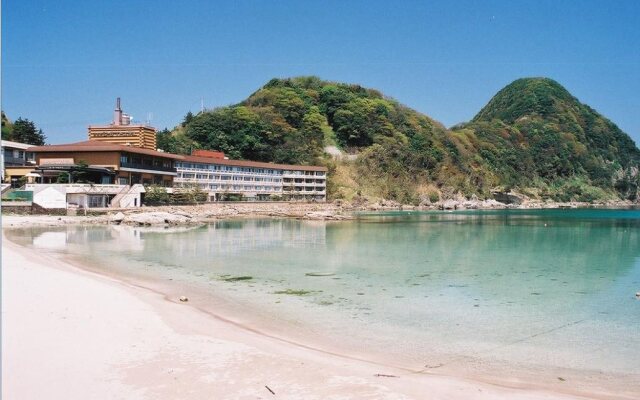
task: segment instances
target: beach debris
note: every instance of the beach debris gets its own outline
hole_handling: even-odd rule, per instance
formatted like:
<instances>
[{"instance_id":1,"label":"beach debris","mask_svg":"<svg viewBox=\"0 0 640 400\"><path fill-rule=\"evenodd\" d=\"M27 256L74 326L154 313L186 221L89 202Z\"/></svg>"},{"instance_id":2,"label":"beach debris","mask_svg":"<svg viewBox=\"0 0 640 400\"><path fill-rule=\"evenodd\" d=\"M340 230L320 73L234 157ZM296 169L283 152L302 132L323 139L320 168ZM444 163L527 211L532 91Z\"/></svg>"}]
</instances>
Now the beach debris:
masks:
<instances>
[{"instance_id":1,"label":"beach debris","mask_svg":"<svg viewBox=\"0 0 640 400\"><path fill-rule=\"evenodd\" d=\"M306 276L315 277L319 277L334 276L335 274L336 273L324 272L308 272L310 273L305 273Z\"/></svg>"},{"instance_id":2,"label":"beach debris","mask_svg":"<svg viewBox=\"0 0 640 400\"><path fill-rule=\"evenodd\" d=\"M300 296L304 296L308 294L313 293L311 291L303 290L285 289L287 290L283 290L272 292L275 294L282 294Z\"/></svg>"},{"instance_id":3,"label":"beach debris","mask_svg":"<svg viewBox=\"0 0 640 400\"><path fill-rule=\"evenodd\" d=\"M387 374L384 374L377 373L373 375L376 377L383 377L392 378L396 378L399 376Z\"/></svg>"},{"instance_id":4,"label":"beach debris","mask_svg":"<svg viewBox=\"0 0 640 400\"><path fill-rule=\"evenodd\" d=\"M265 388L273 395L275 395L275 393L269 386L265 385Z\"/></svg>"},{"instance_id":5,"label":"beach debris","mask_svg":"<svg viewBox=\"0 0 640 400\"><path fill-rule=\"evenodd\" d=\"M179 299L179 301L183 302L187 302L189 301L188 297L184 296L181 296Z\"/></svg>"},{"instance_id":6,"label":"beach debris","mask_svg":"<svg viewBox=\"0 0 640 400\"><path fill-rule=\"evenodd\" d=\"M304 214L303 219L312 220L331 220L336 221L347 220L351 220L355 218L351 216L339 214L335 212L331 211L321 211L323 212L317 211L319 212L308 212Z\"/></svg>"},{"instance_id":7,"label":"beach debris","mask_svg":"<svg viewBox=\"0 0 640 400\"><path fill-rule=\"evenodd\" d=\"M562 377L558 377L558 380L563 382L567 380L566 379Z\"/></svg>"},{"instance_id":8,"label":"beach debris","mask_svg":"<svg viewBox=\"0 0 640 400\"><path fill-rule=\"evenodd\" d=\"M251 280L254 278L251 276L233 276L229 277L225 276L226 277L222 277L222 280L226 282L235 282L240 281Z\"/></svg>"}]
</instances>

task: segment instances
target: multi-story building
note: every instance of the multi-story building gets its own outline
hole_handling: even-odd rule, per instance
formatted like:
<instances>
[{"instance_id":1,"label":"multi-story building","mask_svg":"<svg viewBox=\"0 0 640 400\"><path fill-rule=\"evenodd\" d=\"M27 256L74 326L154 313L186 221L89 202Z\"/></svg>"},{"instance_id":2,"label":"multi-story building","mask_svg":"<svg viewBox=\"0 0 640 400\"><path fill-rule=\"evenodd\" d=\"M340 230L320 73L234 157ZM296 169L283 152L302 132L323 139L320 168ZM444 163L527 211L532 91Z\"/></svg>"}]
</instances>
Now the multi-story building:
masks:
<instances>
[{"instance_id":1,"label":"multi-story building","mask_svg":"<svg viewBox=\"0 0 640 400\"><path fill-rule=\"evenodd\" d=\"M149 185L153 184L170 187L173 185L173 180L176 175L175 161L180 160L183 156L132 146L128 146L92 140L77 143L31 147L29 150L36 154L37 169L43 176L42 183L55 181L60 172L67 171L77 171L79 164L87 164L81 169L86 173L100 174L100 178L91 180L103 184L112 184L127 185L142 184Z\"/></svg>"},{"instance_id":2,"label":"multi-story building","mask_svg":"<svg viewBox=\"0 0 640 400\"><path fill-rule=\"evenodd\" d=\"M33 146L28 144L5 140L1 140L1 151L0 153L2 166L1 170L2 176L2 182L10 183L14 186L18 186L20 179L26 176L34 170L35 162L34 153L26 150Z\"/></svg>"},{"instance_id":3,"label":"multi-story building","mask_svg":"<svg viewBox=\"0 0 640 400\"><path fill-rule=\"evenodd\" d=\"M120 98L117 98L113 121L110 125L92 125L88 127L88 132L89 140L98 141L103 141L128 146L133 146L152 150L156 150L156 129L148 125L142 124L131 124L131 116L123 112L120 103Z\"/></svg>"},{"instance_id":4,"label":"multi-story building","mask_svg":"<svg viewBox=\"0 0 640 400\"><path fill-rule=\"evenodd\" d=\"M24 143L15 142L6 140L1 140L2 148L2 163L6 166L29 166L35 164L34 154L26 149L33 146L32 145Z\"/></svg>"},{"instance_id":5,"label":"multi-story building","mask_svg":"<svg viewBox=\"0 0 640 400\"><path fill-rule=\"evenodd\" d=\"M289 165L198 156L184 156L183 160L176 160L177 175L174 180L174 187L189 187L196 185L208 193L211 201L238 199L255 200L267 200L326 201L326 190L327 168L319 166L311 166Z\"/></svg>"},{"instance_id":6,"label":"multi-story building","mask_svg":"<svg viewBox=\"0 0 640 400\"><path fill-rule=\"evenodd\" d=\"M81 180L106 185L156 185L181 188L197 186L208 193L210 201L229 200L265 200L326 201L327 167L290 165L227 159L222 152L206 150L196 150L189 157L156 150L156 130L149 126L131 124L129 115L123 114L118 97L112 125L102 126L89 126L89 141L67 144L30 147L28 151L35 154L35 168L34 175L39 177L38 183L54 183L60 181L60 174L66 175L70 183L75 183L74 177L82 176Z\"/></svg>"}]
</instances>

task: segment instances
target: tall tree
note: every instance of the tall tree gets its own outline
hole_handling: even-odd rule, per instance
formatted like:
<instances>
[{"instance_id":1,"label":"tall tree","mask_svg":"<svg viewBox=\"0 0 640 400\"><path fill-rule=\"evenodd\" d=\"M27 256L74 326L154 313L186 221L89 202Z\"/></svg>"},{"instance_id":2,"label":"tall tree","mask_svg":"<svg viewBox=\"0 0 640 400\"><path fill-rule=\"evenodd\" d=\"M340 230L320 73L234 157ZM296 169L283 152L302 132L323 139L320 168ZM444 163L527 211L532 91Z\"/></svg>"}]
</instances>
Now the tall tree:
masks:
<instances>
[{"instance_id":1,"label":"tall tree","mask_svg":"<svg viewBox=\"0 0 640 400\"><path fill-rule=\"evenodd\" d=\"M185 116L183 121L181 124L182 127L185 127L193 120L194 116L192 112L190 110Z\"/></svg>"},{"instance_id":2,"label":"tall tree","mask_svg":"<svg viewBox=\"0 0 640 400\"><path fill-rule=\"evenodd\" d=\"M33 122L27 119L19 118L14 122L10 137L9 139L17 142L35 145L44 145L46 138L41 129L37 129Z\"/></svg>"}]
</instances>

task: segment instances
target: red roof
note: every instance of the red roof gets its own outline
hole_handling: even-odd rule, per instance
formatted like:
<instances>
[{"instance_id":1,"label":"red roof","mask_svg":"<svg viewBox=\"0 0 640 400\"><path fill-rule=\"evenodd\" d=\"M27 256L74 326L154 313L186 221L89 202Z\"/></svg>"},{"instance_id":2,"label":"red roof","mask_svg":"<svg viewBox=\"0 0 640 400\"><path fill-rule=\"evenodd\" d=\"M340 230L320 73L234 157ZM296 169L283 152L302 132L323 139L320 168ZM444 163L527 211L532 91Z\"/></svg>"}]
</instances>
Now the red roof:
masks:
<instances>
[{"instance_id":1,"label":"red roof","mask_svg":"<svg viewBox=\"0 0 640 400\"><path fill-rule=\"evenodd\" d=\"M224 153L219 151L202 150L198 149L199 150L193 150L191 155L201 157L205 157L217 159L224 159L225 157Z\"/></svg>"},{"instance_id":2,"label":"red roof","mask_svg":"<svg viewBox=\"0 0 640 400\"><path fill-rule=\"evenodd\" d=\"M209 157L188 156L184 156L184 161L196 163L211 164L222 165L239 166L263 168L287 170L319 171L326 172L328 168L321 166L307 166L297 165L277 164L271 163L239 160L217 159L213 159Z\"/></svg>"},{"instance_id":3,"label":"red roof","mask_svg":"<svg viewBox=\"0 0 640 400\"><path fill-rule=\"evenodd\" d=\"M133 146L126 146L102 141L90 140L68 144L50 145L31 147L27 149L27 151L36 153L59 152L99 152L114 151L141 154L165 158L176 159L178 160L183 158L183 156L146 149Z\"/></svg>"}]
</instances>

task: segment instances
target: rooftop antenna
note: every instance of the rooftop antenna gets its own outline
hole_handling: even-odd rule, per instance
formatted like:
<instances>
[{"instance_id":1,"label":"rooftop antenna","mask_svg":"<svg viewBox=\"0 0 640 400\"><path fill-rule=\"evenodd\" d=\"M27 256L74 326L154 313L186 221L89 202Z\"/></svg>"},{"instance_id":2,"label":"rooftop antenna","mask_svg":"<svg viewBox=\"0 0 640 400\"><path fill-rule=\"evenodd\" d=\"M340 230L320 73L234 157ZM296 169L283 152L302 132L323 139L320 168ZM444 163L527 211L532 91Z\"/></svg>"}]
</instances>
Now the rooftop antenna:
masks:
<instances>
[{"instance_id":1,"label":"rooftop antenna","mask_svg":"<svg viewBox=\"0 0 640 400\"><path fill-rule=\"evenodd\" d=\"M147 115L147 119L146 123L147 125L151 125L151 122L153 118L153 113L151 112L150 111Z\"/></svg>"}]
</instances>

